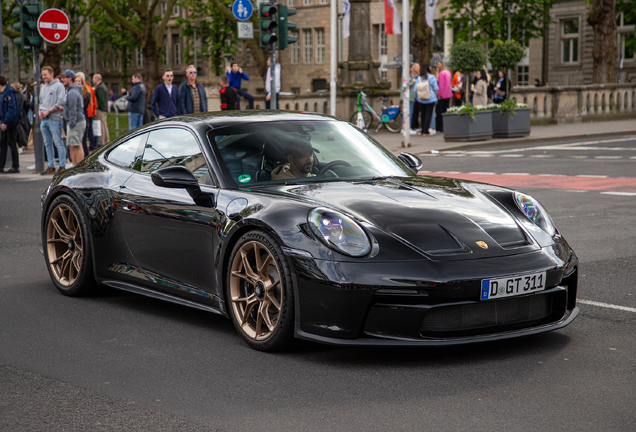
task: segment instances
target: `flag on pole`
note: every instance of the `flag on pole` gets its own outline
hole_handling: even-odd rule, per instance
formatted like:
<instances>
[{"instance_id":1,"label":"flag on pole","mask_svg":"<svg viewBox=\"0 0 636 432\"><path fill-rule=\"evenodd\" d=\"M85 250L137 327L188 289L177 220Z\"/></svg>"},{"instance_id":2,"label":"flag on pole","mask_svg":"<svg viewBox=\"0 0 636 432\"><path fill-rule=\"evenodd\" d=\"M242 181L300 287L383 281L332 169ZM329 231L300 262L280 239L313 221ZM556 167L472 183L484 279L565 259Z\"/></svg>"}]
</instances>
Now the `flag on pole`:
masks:
<instances>
[{"instance_id":1,"label":"flag on pole","mask_svg":"<svg viewBox=\"0 0 636 432\"><path fill-rule=\"evenodd\" d=\"M342 0L342 12L344 15L342 23L343 24L342 33L342 38L349 38L350 34L350 12L351 6L349 0Z\"/></svg>"},{"instance_id":2,"label":"flag on pole","mask_svg":"<svg viewBox=\"0 0 636 432\"><path fill-rule=\"evenodd\" d=\"M384 0L385 22L386 35L395 34L401 34L401 27L400 23L399 14L395 5L394 0Z\"/></svg>"},{"instance_id":3,"label":"flag on pole","mask_svg":"<svg viewBox=\"0 0 636 432\"><path fill-rule=\"evenodd\" d=\"M434 19L435 10L438 3L438 0L427 0L425 14L426 12L426 21L428 26L433 29L433 34L435 34Z\"/></svg>"}]
</instances>

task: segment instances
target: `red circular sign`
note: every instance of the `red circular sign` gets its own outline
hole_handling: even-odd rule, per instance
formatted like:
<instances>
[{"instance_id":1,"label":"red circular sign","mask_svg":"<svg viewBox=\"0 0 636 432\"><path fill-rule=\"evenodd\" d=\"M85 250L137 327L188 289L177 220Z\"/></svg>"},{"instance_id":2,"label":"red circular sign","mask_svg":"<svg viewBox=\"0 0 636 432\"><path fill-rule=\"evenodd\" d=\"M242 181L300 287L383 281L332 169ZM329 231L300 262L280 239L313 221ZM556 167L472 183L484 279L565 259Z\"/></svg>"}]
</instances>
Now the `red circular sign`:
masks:
<instances>
[{"instance_id":1,"label":"red circular sign","mask_svg":"<svg viewBox=\"0 0 636 432\"><path fill-rule=\"evenodd\" d=\"M68 16L62 11L58 9L48 9L41 14L36 25L41 36L47 43L58 44L64 41L68 36L70 32L70 22Z\"/></svg>"}]
</instances>

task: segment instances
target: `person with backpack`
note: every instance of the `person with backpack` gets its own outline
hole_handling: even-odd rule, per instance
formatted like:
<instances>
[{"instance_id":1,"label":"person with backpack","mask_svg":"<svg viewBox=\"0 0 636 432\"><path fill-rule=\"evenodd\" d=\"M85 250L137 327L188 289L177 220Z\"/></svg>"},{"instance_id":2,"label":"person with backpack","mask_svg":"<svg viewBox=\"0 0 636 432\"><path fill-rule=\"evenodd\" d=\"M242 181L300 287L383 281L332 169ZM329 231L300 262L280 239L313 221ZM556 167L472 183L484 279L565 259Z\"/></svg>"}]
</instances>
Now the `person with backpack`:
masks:
<instances>
[{"instance_id":1,"label":"person with backpack","mask_svg":"<svg viewBox=\"0 0 636 432\"><path fill-rule=\"evenodd\" d=\"M416 82L416 101L418 102L421 121L421 132L418 132L418 135L426 136L430 136L434 134L433 131L429 130L434 107L436 102L438 101L436 94L439 90L439 86L435 77L430 71L428 65L423 65L421 70L425 73L419 77Z\"/></svg>"},{"instance_id":2,"label":"person with backpack","mask_svg":"<svg viewBox=\"0 0 636 432\"><path fill-rule=\"evenodd\" d=\"M18 131L17 127L21 118L21 114L15 89L9 85L6 76L0 74L0 123L1 134L0 141L0 173L19 173L19 155L17 147L17 135ZM4 172L4 167L6 163L7 152L10 148L12 160L12 167L8 170Z\"/></svg>"}]
</instances>

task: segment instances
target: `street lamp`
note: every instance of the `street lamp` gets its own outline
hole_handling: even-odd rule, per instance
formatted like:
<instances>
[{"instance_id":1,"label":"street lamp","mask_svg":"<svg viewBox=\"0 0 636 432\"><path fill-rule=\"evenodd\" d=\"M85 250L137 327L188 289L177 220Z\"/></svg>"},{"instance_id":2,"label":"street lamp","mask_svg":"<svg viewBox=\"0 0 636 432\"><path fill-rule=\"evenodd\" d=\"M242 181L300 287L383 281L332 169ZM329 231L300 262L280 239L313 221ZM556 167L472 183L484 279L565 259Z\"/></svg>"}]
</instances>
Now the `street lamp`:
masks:
<instances>
[{"instance_id":1,"label":"street lamp","mask_svg":"<svg viewBox=\"0 0 636 432\"><path fill-rule=\"evenodd\" d=\"M511 18L518 13L518 6L515 2L509 1L507 6L508 6L506 14L507 14L507 19L508 41L511 41Z\"/></svg>"}]
</instances>

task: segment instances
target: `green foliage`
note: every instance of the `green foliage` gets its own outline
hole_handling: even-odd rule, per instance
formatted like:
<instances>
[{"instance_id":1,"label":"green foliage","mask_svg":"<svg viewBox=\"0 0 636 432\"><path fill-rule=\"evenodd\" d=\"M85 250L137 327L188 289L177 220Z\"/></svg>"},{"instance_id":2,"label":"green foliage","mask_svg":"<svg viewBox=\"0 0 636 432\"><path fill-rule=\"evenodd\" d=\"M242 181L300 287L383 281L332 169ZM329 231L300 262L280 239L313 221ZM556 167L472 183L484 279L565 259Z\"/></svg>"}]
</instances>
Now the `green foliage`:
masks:
<instances>
[{"instance_id":1,"label":"green foliage","mask_svg":"<svg viewBox=\"0 0 636 432\"><path fill-rule=\"evenodd\" d=\"M474 123L475 119L476 121L474 113L478 111L488 111L493 109L493 105L477 107L468 101L464 105L451 107L447 110L446 114L455 114L457 115L468 114Z\"/></svg>"},{"instance_id":2,"label":"green foliage","mask_svg":"<svg viewBox=\"0 0 636 432\"><path fill-rule=\"evenodd\" d=\"M509 110L509 118L513 118L516 114L514 110L518 107L517 103L516 98L510 98L503 101L503 102L499 104L499 108L502 113L507 110Z\"/></svg>"},{"instance_id":3,"label":"green foliage","mask_svg":"<svg viewBox=\"0 0 636 432\"><path fill-rule=\"evenodd\" d=\"M486 62L486 58L485 54L478 43L473 41L473 42L460 41L453 44L453 45L450 51L450 64L454 70L460 70L466 73L482 70L483 66Z\"/></svg>"},{"instance_id":4,"label":"green foliage","mask_svg":"<svg viewBox=\"0 0 636 432\"><path fill-rule=\"evenodd\" d=\"M450 0L447 6L440 11L450 20L451 27L460 29L457 36L458 40L470 40L471 6L472 2L474 21L474 40L481 42L492 42L497 39L507 40L508 29L507 20L508 5L512 5L516 12L511 18L511 38L526 46L531 39L543 36L544 29L543 25L544 21L551 22L548 10L561 0Z\"/></svg>"},{"instance_id":5,"label":"green foliage","mask_svg":"<svg viewBox=\"0 0 636 432\"><path fill-rule=\"evenodd\" d=\"M624 23L636 23L636 0L616 0L616 13L622 12L624 16ZM625 45L627 51L636 52L636 32L632 32L625 35Z\"/></svg>"},{"instance_id":6,"label":"green foliage","mask_svg":"<svg viewBox=\"0 0 636 432\"><path fill-rule=\"evenodd\" d=\"M513 71L525 56L525 51L519 43L513 40L504 42L500 40L495 40L494 45L488 52L489 61L494 69L499 70L507 69Z\"/></svg>"},{"instance_id":7,"label":"green foliage","mask_svg":"<svg viewBox=\"0 0 636 432\"><path fill-rule=\"evenodd\" d=\"M195 28L198 39L197 46L198 53L202 53L203 57L211 60L211 67L214 74L219 75L223 73L223 60L226 55L235 57L240 47L239 42L235 34L236 30L236 23L227 19L225 14L212 2L204 2L200 0L180 0L180 6L191 11L187 19L179 18L177 22L181 29L181 36L187 38L188 46L184 51L184 55L188 56L188 62L191 63L193 44L193 39ZM234 0L219 0L220 6L224 7L231 11Z\"/></svg>"}]
</instances>

